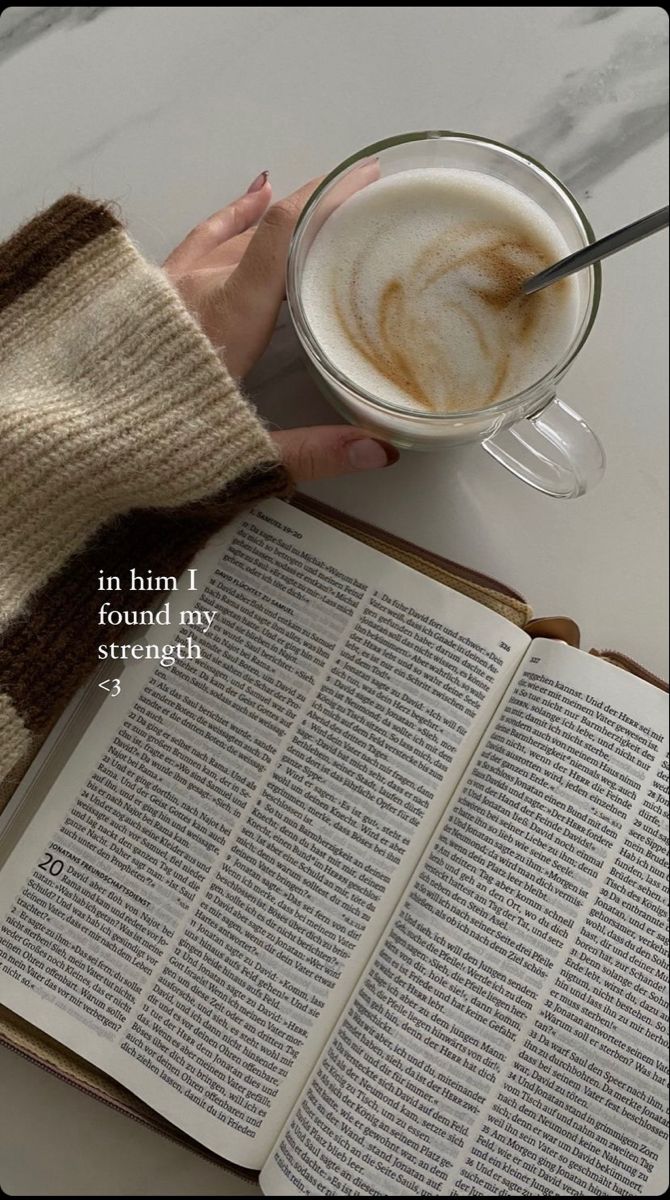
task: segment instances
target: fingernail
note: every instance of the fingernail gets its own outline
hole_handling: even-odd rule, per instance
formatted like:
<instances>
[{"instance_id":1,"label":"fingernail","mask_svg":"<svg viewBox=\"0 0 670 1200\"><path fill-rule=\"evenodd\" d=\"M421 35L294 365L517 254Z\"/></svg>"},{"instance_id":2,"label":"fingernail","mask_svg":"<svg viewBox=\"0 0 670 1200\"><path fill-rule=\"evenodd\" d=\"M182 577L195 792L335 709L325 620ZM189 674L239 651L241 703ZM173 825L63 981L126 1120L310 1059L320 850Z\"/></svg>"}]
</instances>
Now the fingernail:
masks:
<instances>
[{"instance_id":1,"label":"fingernail","mask_svg":"<svg viewBox=\"0 0 670 1200\"><path fill-rule=\"evenodd\" d=\"M399 453L396 448L387 443L369 438L362 438L352 442L348 449L348 456L350 464L354 470L361 470L376 469L389 466L398 461Z\"/></svg>"},{"instance_id":2,"label":"fingernail","mask_svg":"<svg viewBox=\"0 0 670 1200\"><path fill-rule=\"evenodd\" d=\"M263 170L252 182L247 189L247 194L257 192L261 190L267 181L269 174L269 170Z\"/></svg>"}]
</instances>

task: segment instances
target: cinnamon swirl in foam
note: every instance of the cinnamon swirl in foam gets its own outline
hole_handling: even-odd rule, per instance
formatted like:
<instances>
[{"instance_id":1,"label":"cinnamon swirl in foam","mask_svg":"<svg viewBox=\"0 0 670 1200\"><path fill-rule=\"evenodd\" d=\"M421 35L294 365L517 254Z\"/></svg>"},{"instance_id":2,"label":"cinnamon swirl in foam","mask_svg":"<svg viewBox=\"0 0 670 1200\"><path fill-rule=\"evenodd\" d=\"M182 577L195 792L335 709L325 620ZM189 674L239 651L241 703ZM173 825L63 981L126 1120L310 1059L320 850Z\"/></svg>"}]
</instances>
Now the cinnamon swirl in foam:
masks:
<instances>
[{"instance_id":1,"label":"cinnamon swirl in foam","mask_svg":"<svg viewBox=\"0 0 670 1200\"><path fill-rule=\"evenodd\" d=\"M519 294L521 281L571 252L557 228L535 201L500 180L476 172L439 167L413 170L371 183L329 216L309 251L303 274L302 297L306 318L324 353L353 383L392 405L429 412L465 411L486 407L523 391L554 366L570 344L578 318L578 290L573 277L526 298Z\"/></svg>"}]
</instances>

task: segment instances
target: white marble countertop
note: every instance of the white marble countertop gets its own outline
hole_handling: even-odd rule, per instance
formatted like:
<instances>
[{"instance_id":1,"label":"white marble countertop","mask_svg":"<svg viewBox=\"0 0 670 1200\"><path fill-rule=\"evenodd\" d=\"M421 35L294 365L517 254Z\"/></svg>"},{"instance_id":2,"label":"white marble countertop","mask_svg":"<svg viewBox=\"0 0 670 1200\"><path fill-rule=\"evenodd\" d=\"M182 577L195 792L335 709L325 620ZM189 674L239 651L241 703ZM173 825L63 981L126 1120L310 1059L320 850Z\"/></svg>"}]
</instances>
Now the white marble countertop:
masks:
<instances>
[{"instance_id":1,"label":"white marble countertop","mask_svg":"<svg viewBox=\"0 0 670 1200\"><path fill-rule=\"evenodd\" d=\"M661 8L327 6L5 8L0 22L0 237L68 188L119 201L134 238L159 260L192 224L244 190L261 169L269 168L276 196L331 167L355 149L394 132L439 127L477 133L520 147L541 160L570 186L600 234L667 203L667 16ZM528 596L538 614L570 613L583 629L583 645L620 648L657 671L667 672L667 235L662 234L604 263L603 299L594 332L562 387L562 395L598 432L609 456L606 478L592 494L572 503L549 500L514 480L475 446L430 455L406 453L394 470L313 486L314 495L507 582ZM241 1191L238 1180L84 1097L4 1050L0 1055L0 1186L10 1194L212 1194ZM254 380L259 405L271 421L288 426L334 418L307 379L289 329L282 328Z\"/></svg>"}]
</instances>

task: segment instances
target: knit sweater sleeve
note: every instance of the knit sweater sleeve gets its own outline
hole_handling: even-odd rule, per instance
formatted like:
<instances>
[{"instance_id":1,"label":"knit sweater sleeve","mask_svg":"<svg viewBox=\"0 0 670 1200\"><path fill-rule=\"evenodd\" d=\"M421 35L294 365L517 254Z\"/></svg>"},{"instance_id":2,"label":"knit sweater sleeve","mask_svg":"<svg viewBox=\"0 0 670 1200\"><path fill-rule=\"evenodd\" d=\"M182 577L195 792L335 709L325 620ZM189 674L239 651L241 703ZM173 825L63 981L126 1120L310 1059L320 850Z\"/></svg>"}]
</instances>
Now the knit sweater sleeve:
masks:
<instances>
[{"instance_id":1,"label":"knit sweater sleeve","mask_svg":"<svg viewBox=\"0 0 670 1200\"><path fill-rule=\"evenodd\" d=\"M209 534L245 504L288 489L288 481L269 436L161 271L141 258L109 207L68 195L28 223L0 247L0 780L15 779L60 711L97 659L97 571L127 577L130 566L175 574ZM116 593L115 606L133 607L133 593Z\"/></svg>"}]
</instances>

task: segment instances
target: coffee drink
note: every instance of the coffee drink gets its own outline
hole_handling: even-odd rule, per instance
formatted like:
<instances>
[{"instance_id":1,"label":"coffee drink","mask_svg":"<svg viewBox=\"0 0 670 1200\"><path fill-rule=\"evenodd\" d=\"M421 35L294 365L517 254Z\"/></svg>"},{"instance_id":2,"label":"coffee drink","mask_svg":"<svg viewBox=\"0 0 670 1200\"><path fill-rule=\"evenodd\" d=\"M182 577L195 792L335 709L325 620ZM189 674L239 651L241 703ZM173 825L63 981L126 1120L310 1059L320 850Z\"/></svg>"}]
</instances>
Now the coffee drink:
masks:
<instances>
[{"instance_id":1,"label":"coffee drink","mask_svg":"<svg viewBox=\"0 0 670 1200\"><path fill-rule=\"evenodd\" d=\"M317 234L306 258L301 285L302 306L311 332L329 361L356 386L394 407L436 414L482 409L520 393L551 370L571 343L580 314L578 288L574 276L526 298L519 292L522 281L570 253L558 229L537 202L498 178L469 170L437 167L414 169L370 183L329 216Z\"/></svg>"}]
</instances>

